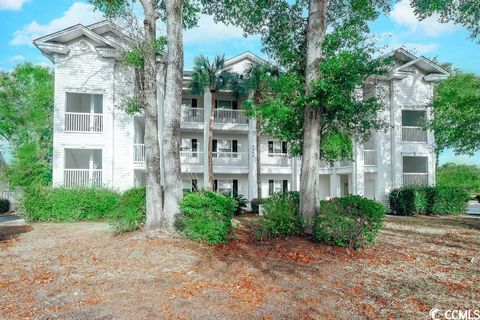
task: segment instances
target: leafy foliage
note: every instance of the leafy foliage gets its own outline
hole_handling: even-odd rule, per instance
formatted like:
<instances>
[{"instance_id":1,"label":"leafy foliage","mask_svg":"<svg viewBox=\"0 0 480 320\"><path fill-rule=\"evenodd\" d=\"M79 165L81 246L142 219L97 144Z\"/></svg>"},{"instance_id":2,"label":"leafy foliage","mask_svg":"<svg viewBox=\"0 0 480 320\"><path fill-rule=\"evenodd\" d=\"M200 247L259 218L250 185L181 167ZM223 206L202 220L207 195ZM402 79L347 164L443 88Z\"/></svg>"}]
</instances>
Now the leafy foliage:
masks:
<instances>
[{"instance_id":1,"label":"leafy foliage","mask_svg":"<svg viewBox=\"0 0 480 320\"><path fill-rule=\"evenodd\" d=\"M463 189L472 194L480 194L480 168L477 166L471 165L473 166L459 164L447 163L438 168L436 172L437 174L437 186L453 187L457 187Z\"/></svg>"},{"instance_id":2,"label":"leafy foliage","mask_svg":"<svg viewBox=\"0 0 480 320\"><path fill-rule=\"evenodd\" d=\"M3 174L11 186L45 185L51 183L51 168L53 125L53 74L49 69L28 63L18 65L12 72L0 72L0 137L7 140L13 156L13 162L5 168Z\"/></svg>"},{"instance_id":3,"label":"leafy foliage","mask_svg":"<svg viewBox=\"0 0 480 320\"><path fill-rule=\"evenodd\" d=\"M263 207L263 217L261 225L260 234L267 237L287 237L300 234L303 226L303 222L300 216L300 197L298 192L286 192L273 195L267 199L263 199L262 205Z\"/></svg>"},{"instance_id":4,"label":"leafy foliage","mask_svg":"<svg viewBox=\"0 0 480 320\"><path fill-rule=\"evenodd\" d=\"M227 242L232 229L232 225L231 221L234 212L237 206L236 200L230 197L220 194L205 190L187 193L180 204L181 213L177 218L176 227L189 238L195 241L205 242L211 245L213 245Z\"/></svg>"},{"instance_id":5,"label":"leafy foliage","mask_svg":"<svg viewBox=\"0 0 480 320\"><path fill-rule=\"evenodd\" d=\"M458 72L436 86L433 102L433 119L430 126L434 130L436 142L440 151L446 148L451 148L458 154L471 154L480 149L480 114L479 110L480 92L480 77L474 75Z\"/></svg>"},{"instance_id":6,"label":"leafy foliage","mask_svg":"<svg viewBox=\"0 0 480 320\"><path fill-rule=\"evenodd\" d=\"M439 186L435 187L431 186L412 186L395 189L390 192L389 197L390 208L393 213L399 215L431 214L433 215L462 214L466 213L468 205L469 196L467 192L460 188Z\"/></svg>"},{"instance_id":7,"label":"leafy foliage","mask_svg":"<svg viewBox=\"0 0 480 320\"><path fill-rule=\"evenodd\" d=\"M67 221L69 222L76 221L97 220L106 218L108 214L116 208L120 196L115 192L111 190L103 188L80 188L76 189L66 188L54 188L48 187L34 186L25 189L19 200L18 212L26 221L51 221L60 222Z\"/></svg>"},{"instance_id":8,"label":"leafy foliage","mask_svg":"<svg viewBox=\"0 0 480 320\"><path fill-rule=\"evenodd\" d=\"M225 69L225 59L224 55L219 55L215 57L213 61L210 61L208 57L201 55L196 57L195 56L192 78L189 84L190 89L193 94L198 94L203 95L205 88L209 88L209 90L213 92L227 88L231 83L234 75Z\"/></svg>"},{"instance_id":9,"label":"leafy foliage","mask_svg":"<svg viewBox=\"0 0 480 320\"><path fill-rule=\"evenodd\" d=\"M375 241L377 233L383 225L386 209L381 203L356 195L349 195L340 198L336 198L329 201L322 201L321 206L321 213L314 217L313 234L316 240L322 241L328 244L358 249L371 244Z\"/></svg>"},{"instance_id":10,"label":"leafy foliage","mask_svg":"<svg viewBox=\"0 0 480 320\"><path fill-rule=\"evenodd\" d=\"M237 215L241 214L242 210L244 210L247 206L249 202L243 195L239 194L238 195L234 195L232 198L236 201L237 205L235 211L235 215Z\"/></svg>"},{"instance_id":11,"label":"leafy foliage","mask_svg":"<svg viewBox=\"0 0 480 320\"><path fill-rule=\"evenodd\" d=\"M8 212L10 209L10 201L7 199L0 198L0 214Z\"/></svg>"},{"instance_id":12,"label":"leafy foliage","mask_svg":"<svg viewBox=\"0 0 480 320\"><path fill-rule=\"evenodd\" d=\"M115 233L118 234L136 230L142 227L146 218L146 187L140 187L138 188L133 188L126 191L121 195L116 207L112 212L108 214L108 218L110 219Z\"/></svg>"}]
</instances>

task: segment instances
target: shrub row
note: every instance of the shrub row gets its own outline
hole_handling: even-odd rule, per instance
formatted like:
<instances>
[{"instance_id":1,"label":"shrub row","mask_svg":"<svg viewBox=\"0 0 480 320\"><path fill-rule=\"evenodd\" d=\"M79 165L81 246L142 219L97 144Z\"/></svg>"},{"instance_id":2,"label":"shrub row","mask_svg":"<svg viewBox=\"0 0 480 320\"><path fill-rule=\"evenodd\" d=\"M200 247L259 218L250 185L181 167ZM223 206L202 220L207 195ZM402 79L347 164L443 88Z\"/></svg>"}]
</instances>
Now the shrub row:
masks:
<instances>
[{"instance_id":1,"label":"shrub row","mask_svg":"<svg viewBox=\"0 0 480 320\"><path fill-rule=\"evenodd\" d=\"M431 186L411 186L392 190L389 195L389 200L390 208L393 214L402 215L412 215L419 214L438 215L463 214L467 212L469 196L467 192L462 189L453 187Z\"/></svg>"},{"instance_id":2,"label":"shrub row","mask_svg":"<svg viewBox=\"0 0 480 320\"><path fill-rule=\"evenodd\" d=\"M107 215L110 219L115 234L133 231L139 229L144 225L146 217L146 187L140 187L127 190L121 195L117 205L113 211Z\"/></svg>"},{"instance_id":3,"label":"shrub row","mask_svg":"<svg viewBox=\"0 0 480 320\"><path fill-rule=\"evenodd\" d=\"M260 234L263 237L287 237L297 235L302 232L303 224L300 214L300 197L298 192L287 192L275 194L268 198L262 199L263 213L263 217L261 225Z\"/></svg>"},{"instance_id":4,"label":"shrub row","mask_svg":"<svg viewBox=\"0 0 480 320\"><path fill-rule=\"evenodd\" d=\"M183 198L180 205L181 213L176 220L176 227L185 235L189 238L196 241L205 242L211 245L223 243L227 242L232 229L232 224L231 220L238 205L236 199L220 194L205 190L188 193Z\"/></svg>"},{"instance_id":5,"label":"shrub row","mask_svg":"<svg viewBox=\"0 0 480 320\"><path fill-rule=\"evenodd\" d=\"M103 188L80 188L76 189L66 188L36 187L26 188L19 201L18 212L26 221L44 221L67 222L103 219L116 208L119 198L119 194L111 190Z\"/></svg>"},{"instance_id":6,"label":"shrub row","mask_svg":"<svg viewBox=\"0 0 480 320\"><path fill-rule=\"evenodd\" d=\"M0 214L8 212L10 209L10 201L7 199L0 198Z\"/></svg>"},{"instance_id":7,"label":"shrub row","mask_svg":"<svg viewBox=\"0 0 480 320\"><path fill-rule=\"evenodd\" d=\"M335 198L329 201L321 201L320 210L322 212L314 217L313 230L313 235L315 239L332 245L355 248L357 249L371 244L375 241L377 233L383 225L386 209L381 203L356 195L349 195L339 198Z\"/></svg>"}]
</instances>

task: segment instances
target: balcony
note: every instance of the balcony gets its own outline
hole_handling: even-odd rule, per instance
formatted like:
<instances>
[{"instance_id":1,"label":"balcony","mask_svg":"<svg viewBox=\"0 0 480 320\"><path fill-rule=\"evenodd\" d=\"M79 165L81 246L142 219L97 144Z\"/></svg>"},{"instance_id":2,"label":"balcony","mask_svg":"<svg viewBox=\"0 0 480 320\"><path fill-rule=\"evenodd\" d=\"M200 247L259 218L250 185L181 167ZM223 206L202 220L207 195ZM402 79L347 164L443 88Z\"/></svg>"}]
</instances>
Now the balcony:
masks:
<instances>
[{"instance_id":1,"label":"balcony","mask_svg":"<svg viewBox=\"0 0 480 320\"><path fill-rule=\"evenodd\" d=\"M428 173L404 173L403 176L403 186L420 185L428 185Z\"/></svg>"},{"instance_id":2,"label":"balcony","mask_svg":"<svg viewBox=\"0 0 480 320\"><path fill-rule=\"evenodd\" d=\"M204 110L205 109L201 108L182 107L181 114L181 120L182 122L195 123L204 123Z\"/></svg>"},{"instance_id":3,"label":"balcony","mask_svg":"<svg viewBox=\"0 0 480 320\"><path fill-rule=\"evenodd\" d=\"M214 123L219 124L248 124L248 121L245 115L245 111L243 110L231 109L215 109L214 112Z\"/></svg>"},{"instance_id":4,"label":"balcony","mask_svg":"<svg viewBox=\"0 0 480 320\"><path fill-rule=\"evenodd\" d=\"M143 144L134 144L134 162L137 163L144 163L145 161L145 145Z\"/></svg>"},{"instance_id":5,"label":"balcony","mask_svg":"<svg viewBox=\"0 0 480 320\"><path fill-rule=\"evenodd\" d=\"M69 188L76 187L98 187L102 186L102 169L64 169L64 186Z\"/></svg>"},{"instance_id":6,"label":"balcony","mask_svg":"<svg viewBox=\"0 0 480 320\"><path fill-rule=\"evenodd\" d=\"M214 167L227 167L231 168L248 167L248 154L245 152L239 153L241 152L212 152L213 164Z\"/></svg>"},{"instance_id":7,"label":"balcony","mask_svg":"<svg viewBox=\"0 0 480 320\"><path fill-rule=\"evenodd\" d=\"M279 153L268 153L264 154L261 154L260 159L261 159L261 163L262 165L266 165L280 167L290 167L291 163L291 158L287 155L289 154Z\"/></svg>"},{"instance_id":8,"label":"balcony","mask_svg":"<svg viewBox=\"0 0 480 320\"><path fill-rule=\"evenodd\" d=\"M427 141L427 131L422 128L423 127L407 126L402 126L402 141L407 142L419 142L426 143Z\"/></svg>"},{"instance_id":9,"label":"balcony","mask_svg":"<svg viewBox=\"0 0 480 320\"><path fill-rule=\"evenodd\" d=\"M86 132L99 133L103 132L103 114L88 113L72 112L65 112L65 132Z\"/></svg>"},{"instance_id":10,"label":"balcony","mask_svg":"<svg viewBox=\"0 0 480 320\"><path fill-rule=\"evenodd\" d=\"M203 158L203 152L191 151L181 151L180 154L180 159L181 165L194 166L204 167L203 166L204 163Z\"/></svg>"},{"instance_id":11,"label":"balcony","mask_svg":"<svg viewBox=\"0 0 480 320\"><path fill-rule=\"evenodd\" d=\"M367 166L376 166L377 164L377 151L375 150L364 150L364 165Z\"/></svg>"},{"instance_id":12,"label":"balcony","mask_svg":"<svg viewBox=\"0 0 480 320\"><path fill-rule=\"evenodd\" d=\"M345 168L350 167L352 166L352 162L349 160L341 160L339 163L339 168Z\"/></svg>"}]
</instances>

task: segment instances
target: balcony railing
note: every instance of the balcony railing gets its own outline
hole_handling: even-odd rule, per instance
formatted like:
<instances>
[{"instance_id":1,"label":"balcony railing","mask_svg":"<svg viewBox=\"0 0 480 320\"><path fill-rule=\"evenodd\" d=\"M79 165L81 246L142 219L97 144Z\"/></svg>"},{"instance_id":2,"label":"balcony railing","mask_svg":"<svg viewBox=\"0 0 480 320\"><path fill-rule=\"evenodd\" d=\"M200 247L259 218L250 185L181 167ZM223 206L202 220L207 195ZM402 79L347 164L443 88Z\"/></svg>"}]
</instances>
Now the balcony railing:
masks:
<instances>
[{"instance_id":1,"label":"balcony railing","mask_svg":"<svg viewBox=\"0 0 480 320\"><path fill-rule=\"evenodd\" d=\"M64 187L97 187L102 186L102 169L64 169Z\"/></svg>"},{"instance_id":2,"label":"balcony railing","mask_svg":"<svg viewBox=\"0 0 480 320\"><path fill-rule=\"evenodd\" d=\"M214 123L226 124L230 123L239 124L246 124L248 123L244 110L222 109L218 109L214 110Z\"/></svg>"},{"instance_id":3,"label":"balcony railing","mask_svg":"<svg viewBox=\"0 0 480 320\"><path fill-rule=\"evenodd\" d=\"M276 166L283 167L289 167L291 164L291 158L287 155L289 154L275 153L268 153L264 154L261 154L261 164L266 165Z\"/></svg>"},{"instance_id":4,"label":"balcony railing","mask_svg":"<svg viewBox=\"0 0 480 320\"><path fill-rule=\"evenodd\" d=\"M330 164L326 161L322 160L320 160L320 168L322 169L326 169L331 168Z\"/></svg>"},{"instance_id":5,"label":"balcony railing","mask_svg":"<svg viewBox=\"0 0 480 320\"><path fill-rule=\"evenodd\" d=\"M197 166L203 166L204 161L203 160L203 152L191 151L181 151L180 154L180 160L182 165Z\"/></svg>"},{"instance_id":6,"label":"balcony railing","mask_svg":"<svg viewBox=\"0 0 480 320\"><path fill-rule=\"evenodd\" d=\"M140 163L145 162L145 145L143 144L134 144L134 162Z\"/></svg>"},{"instance_id":7,"label":"balcony railing","mask_svg":"<svg viewBox=\"0 0 480 320\"><path fill-rule=\"evenodd\" d=\"M248 154L246 153L230 152L215 152L212 154L213 162L213 166L222 167L248 167Z\"/></svg>"},{"instance_id":8,"label":"balcony railing","mask_svg":"<svg viewBox=\"0 0 480 320\"><path fill-rule=\"evenodd\" d=\"M205 109L201 108L182 107L181 114L181 122L199 123L203 123L204 121L204 110Z\"/></svg>"},{"instance_id":9,"label":"balcony railing","mask_svg":"<svg viewBox=\"0 0 480 320\"><path fill-rule=\"evenodd\" d=\"M88 113L66 112L65 115L65 132L92 132L96 133L103 132L103 114Z\"/></svg>"},{"instance_id":10,"label":"balcony railing","mask_svg":"<svg viewBox=\"0 0 480 320\"><path fill-rule=\"evenodd\" d=\"M348 160L341 160L339 163L339 167L341 168L350 167L352 166L352 162Z\"/></svg>"},{"instance_id":11,"label":"balcony railing","mask_svg":"<svg viewBox=\"0 0 480 320\"><path fill-rule=\"evenodd\" d=\"M423 127L402 126L402 141L409 142L427 142L427 131L422 128Z\"/></svg>"},{"instance_id":12,"label":"balcony railing","mask_svg":"<svg viewBox=\"0 0 480 320\"><path fill-rule=\"evenodd\" d=\"M376 150L364 150L364 165L369 166L375 166L377 163L377 154Z\"/></svg>"},{"instance_id":13,"label":"balcony railing","mask_svg":"<svg viewBox=\"0 0 480 320\"><path fill-rule=\"evenodd\" d=\"M415 185L427 185L428 183L428 173L404 173L403 176L403 184L404 186Z\"/></svg>"}]
</instances>

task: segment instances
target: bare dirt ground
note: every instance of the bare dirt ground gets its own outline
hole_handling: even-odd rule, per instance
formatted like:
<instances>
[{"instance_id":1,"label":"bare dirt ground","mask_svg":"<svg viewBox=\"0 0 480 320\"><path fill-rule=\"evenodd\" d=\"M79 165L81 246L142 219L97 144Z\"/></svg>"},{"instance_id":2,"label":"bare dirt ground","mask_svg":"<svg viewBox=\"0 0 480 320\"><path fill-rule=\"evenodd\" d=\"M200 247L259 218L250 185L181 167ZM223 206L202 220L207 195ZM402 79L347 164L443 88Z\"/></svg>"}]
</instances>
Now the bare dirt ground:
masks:
<instances>
[{"instance_id":1,"label":"bare dirt ground","mask_svg":"<svg viewBox=\"0 0 480 320\"><path fill-rule=\"evenodd\" d=\"M225 245L211 247L184 239L156 240L144 239L140 232L114 237L105 223L78 223L64 224L38 223L31 226L0 227L0 318L5 319L306 319L427 319L429 310L434 307L441 309L469 309L480 308L480 217L389 217L376 246L359 252L317 244L300 238L260 241L254 237L252 229L257 217L241 217L236 239Z\"/></svg>"}]
</instances>

